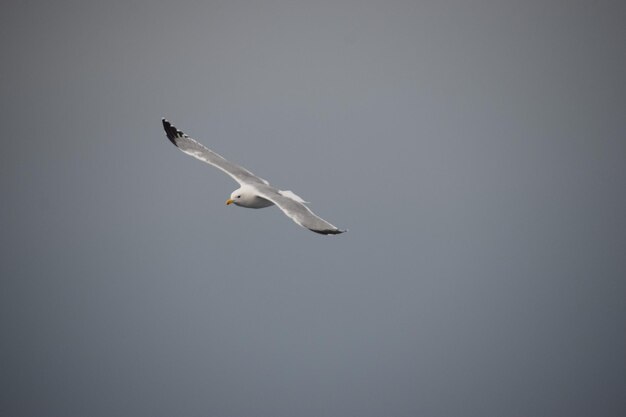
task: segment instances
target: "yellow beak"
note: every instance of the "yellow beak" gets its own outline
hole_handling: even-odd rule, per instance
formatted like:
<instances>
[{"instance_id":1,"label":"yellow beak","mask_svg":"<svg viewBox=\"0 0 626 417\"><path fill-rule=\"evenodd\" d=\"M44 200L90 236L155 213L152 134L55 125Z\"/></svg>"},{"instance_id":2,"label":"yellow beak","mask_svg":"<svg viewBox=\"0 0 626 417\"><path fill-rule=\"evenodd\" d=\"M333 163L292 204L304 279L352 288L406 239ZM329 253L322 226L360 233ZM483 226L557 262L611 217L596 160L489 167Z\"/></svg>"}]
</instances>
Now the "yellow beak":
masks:
<instances>
[{"instance_id":1,"label":"yellow beak","mask_svg":"<svg viewBox=\"0 0 626 417\"><path fill-rule=\"evenodd\" d=\"M226 205L230 205L230 204L234 203L234 200L230 199L229 198L226 202Z\"/></svg>"}]
</instances>

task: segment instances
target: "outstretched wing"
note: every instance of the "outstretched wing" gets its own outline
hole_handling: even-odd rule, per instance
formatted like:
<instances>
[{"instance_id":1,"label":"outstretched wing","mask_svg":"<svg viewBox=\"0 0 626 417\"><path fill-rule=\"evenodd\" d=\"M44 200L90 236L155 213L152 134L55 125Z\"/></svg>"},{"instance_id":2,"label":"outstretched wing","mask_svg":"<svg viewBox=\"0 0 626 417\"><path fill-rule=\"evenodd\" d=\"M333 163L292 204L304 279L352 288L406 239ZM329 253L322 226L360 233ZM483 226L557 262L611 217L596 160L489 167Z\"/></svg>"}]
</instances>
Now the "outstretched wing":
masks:
<instances>
[{"instance_id":1,"label":"outstretched wing","mask_svg":"<svg viewBox=\"0 0 626 417\"><path fill-rule=\"evenodd\" d=\"M214 152L176 128L167 119L162 119L164 129L169 140L183 152L218 168L230 176L241 185L248 184L269 184L267 181L259 177L242 167L227 160L220 155Z\"/></svg>"},{"instance_id":2,"label":"outstretched wing","mask_svg":"<svg viewBox=\"0 0 626 417\"><path fill-rule=\"evenodd\" d=\"M333 225L314 214L306 205L289 197L280 194L277 190L270 186L254 185L255 190L257 191L258 195L272 202L277 206L289 217L297 224L316 233L327 235L330 234L340 234L346 232L346 230L342 230Z\"/></svg>"}]
</instances>

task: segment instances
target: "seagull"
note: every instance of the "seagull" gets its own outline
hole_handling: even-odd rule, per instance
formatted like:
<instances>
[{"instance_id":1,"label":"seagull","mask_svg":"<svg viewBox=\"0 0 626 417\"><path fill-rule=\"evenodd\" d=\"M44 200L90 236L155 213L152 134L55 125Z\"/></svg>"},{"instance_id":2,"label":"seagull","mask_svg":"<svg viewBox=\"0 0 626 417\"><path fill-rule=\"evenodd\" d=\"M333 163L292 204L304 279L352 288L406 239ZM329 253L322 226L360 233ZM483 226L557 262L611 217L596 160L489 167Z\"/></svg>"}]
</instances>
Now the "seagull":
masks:
<instances>
[{"instance_id":1,"label":"seagull","mask_svg":"<svg viewBox=\"0 0 626 417\"><path fill-rule=\"evenodd\" d=\"M340 229L316 215L306 206L307 202L293 192L281 190L274 187L267 181L255 175L246 169L227 160L179 130L163 117L162 122L167 138L181 151L215 167L223 171L239 183L240 187L231 193L230 198L226 201L226 205L232 204L242 207L258 209L275 205L298 225L319 234L326 235L336 235L348 231Z\"/></svg>"}]
</instances>

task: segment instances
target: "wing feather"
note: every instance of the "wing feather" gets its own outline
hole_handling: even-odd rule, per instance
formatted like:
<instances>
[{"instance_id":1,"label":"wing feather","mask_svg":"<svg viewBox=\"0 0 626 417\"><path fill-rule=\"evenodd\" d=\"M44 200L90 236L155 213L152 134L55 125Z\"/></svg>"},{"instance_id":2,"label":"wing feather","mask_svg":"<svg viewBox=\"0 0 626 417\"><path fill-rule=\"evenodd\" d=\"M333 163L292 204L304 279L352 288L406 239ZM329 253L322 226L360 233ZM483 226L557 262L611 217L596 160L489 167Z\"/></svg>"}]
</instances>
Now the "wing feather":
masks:
<instances>
[{"instance_id":1,"label":"wing feather","mask_svg":"<svg viewBox=\"0 0 626 417\"><path fill-rule=\"evenodd\" d=\"M297 224L316 233L327 235L330 234L340 234L346 232L346 230L342 230L321 218L315 214L304 204L289 197L282 195L274 187L268 186L260 186L254 185L258 195L274 203L282 211Z\"/></svg>"},{"instance_id":2,"label":"wing feather","mask_svg":"<svg viewBox=\"0 0 626 417\"><path fill-rule=\"evenodd\" d=\"M267 181L255 175L246 169L238 165L227 160L220 155L206 147L179 130L168 121L166 119L162 119L163 126L167 137L171 142L183 152L216 167L226 173L241 185L248 184L262 184L269 185Z\"/></svg>"}]
</instances>

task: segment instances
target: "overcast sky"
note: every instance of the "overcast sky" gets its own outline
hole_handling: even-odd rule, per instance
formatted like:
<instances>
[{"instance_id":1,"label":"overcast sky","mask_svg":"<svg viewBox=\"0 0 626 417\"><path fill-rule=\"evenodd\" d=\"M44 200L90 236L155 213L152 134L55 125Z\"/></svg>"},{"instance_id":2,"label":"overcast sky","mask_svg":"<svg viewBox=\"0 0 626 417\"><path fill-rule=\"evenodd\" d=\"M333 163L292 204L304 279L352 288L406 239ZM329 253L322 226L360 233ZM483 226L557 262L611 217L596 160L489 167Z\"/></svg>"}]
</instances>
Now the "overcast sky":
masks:
<instances>
[{"instance_id":1,"label":"overcast sky","mask_svg":"<svg viewBox=\"0 0 626 417\"><path fill-rule=\"evenodd\" d=\"M626 416L626 22L623 1L338 0L330 1L23 1L5 1L0 16L2 149L0 153L0 338L0 417L146 416L275 417L429 417ZM237 184L220 172L178 151L166 140L160 121L161 116L227 158L311 202L311 209L349 234L323 237L296 226L275 207L255 211L223 204Z\"/></svg>"}]
</instances>

